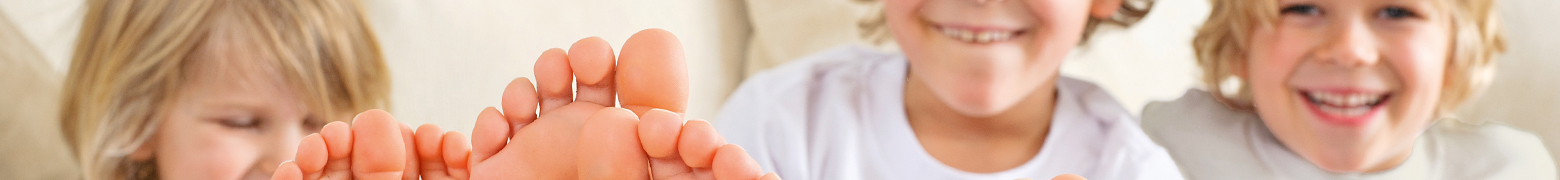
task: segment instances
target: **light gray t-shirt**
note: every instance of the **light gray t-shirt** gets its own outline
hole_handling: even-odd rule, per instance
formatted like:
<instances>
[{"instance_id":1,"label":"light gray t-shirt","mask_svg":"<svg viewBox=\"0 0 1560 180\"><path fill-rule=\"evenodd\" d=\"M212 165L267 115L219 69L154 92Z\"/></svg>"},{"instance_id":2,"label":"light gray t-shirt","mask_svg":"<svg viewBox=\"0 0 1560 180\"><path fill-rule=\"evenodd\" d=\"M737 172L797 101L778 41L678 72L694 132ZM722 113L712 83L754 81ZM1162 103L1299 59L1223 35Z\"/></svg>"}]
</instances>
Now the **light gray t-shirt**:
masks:
<instances>
[{"instance_id":1,"label":"light gray t-shirt","mask_svg":"<svg viewBox=\"0 0 1560 180\"><path fill-rule=\"evenodd\" d=\"M1198 90L1191 90L1175 101L1150 103L1144 108L1142 126L1146 133L1169 151L1187 179L1274 179L1411 179L1415 180L1428 179L1462 180L1479 179L1556 179L1555 167L1542 143L1535 135L1497 123L1470 124L1454 120L1443 120L1435 123L1418 138L1411 156L1397 167L1382 172L1366 173L1334 173L1323 170L1290 151L1274 138L1257 115L1249 111L1233 110L1216 101L1209 92Z\"/></svg>"},{"instance_id":2,"label":"light gray t-shirt","mask_svg":"<svg viewBox=\"0 0 1560 180\"><path fill-rule=\"evenodd\" d=\"M862 47L847 47L830 50L759 74L747 80L726 102L715 124L720 133L730 142L744 147L766 172L774 172L788 180L907 179L954 179L1009 180L1017 178L1049 179L1060 174L1078 174L1093 180L1139 179L1181 179L1181 175L1163 149L1143 135L1135 119L1103 90L1087 82L1065 77L1057 79L1058 97L1049 133L1040 152L1021 166L994 173L975 173L962 171L943 164L926 152L910 128L904 108L903 95L908 64L900 54L885 53Z\"/></svg>"}]
</instances>

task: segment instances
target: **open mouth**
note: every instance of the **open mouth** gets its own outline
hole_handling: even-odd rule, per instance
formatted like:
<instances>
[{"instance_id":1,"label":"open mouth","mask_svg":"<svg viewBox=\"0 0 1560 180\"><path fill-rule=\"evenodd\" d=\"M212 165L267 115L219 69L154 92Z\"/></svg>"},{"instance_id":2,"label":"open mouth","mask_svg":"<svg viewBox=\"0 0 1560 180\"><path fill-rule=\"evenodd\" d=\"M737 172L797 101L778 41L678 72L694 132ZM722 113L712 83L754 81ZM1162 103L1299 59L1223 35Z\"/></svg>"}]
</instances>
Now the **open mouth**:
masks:
<instances>
[{"instance_id":1,"label":"open mouth","mask_svg":"<svg viewBox=\"0 0 1560 180\"><path fill-rule=\"evenodd\" d=\"M1391 93L1337 92L1311 91L1303 91L1299 94L1306 99L1308 105L1314 114L1326 121L1348 125L1357 125L1365 123L1373 115L1380 111L1384 105L1391 99Z\"/></svg>"},{"instance_id":2,"label":"open mouth","mask_svg":"<svg viewBox=\"0 0 1560 180\"><path fill-rule=\"evenodd\" d=\"M1023 34L1026 31L1020 30L1010 30L988 29L965 28L945 26L934 27L943 35L962 42L979 44L988 43L1002 42L1011 40L1015 37Z\"/></svg>"}]
</instances>

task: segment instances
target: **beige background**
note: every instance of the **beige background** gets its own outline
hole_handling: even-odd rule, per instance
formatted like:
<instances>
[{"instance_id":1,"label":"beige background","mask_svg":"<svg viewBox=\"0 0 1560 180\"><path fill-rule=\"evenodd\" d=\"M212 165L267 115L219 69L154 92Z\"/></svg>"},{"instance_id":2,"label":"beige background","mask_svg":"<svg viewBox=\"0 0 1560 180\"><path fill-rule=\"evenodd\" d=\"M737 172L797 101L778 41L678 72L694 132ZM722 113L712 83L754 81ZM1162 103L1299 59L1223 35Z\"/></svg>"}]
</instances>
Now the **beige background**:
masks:
<instances>
[{"instance_id":1,"label":"beige background","mask_svg":"<svg viewBox=\"0 0 1560 180\"><path fill-rule=\"evenodd\" d=\"M369 0L365 1L393 72L393 109L389 110L401 121L414 124L431 123L467 133L481 108L498 105L501 90L512 77L530 77L533 60L546 48L567 48L573 41L590 36L600 36L617 46L634 32L646 28L664 28L678 35L686 47L693 82L690 118L711 119L726 95L739 83L743 76L816 51L847 44L860 44L855 23L873 5L844 0ZM0 26L0 71L0 114L0 144L1 164L24 160L18 153L50 154L62 145L40 145L36 148L16 148L39 140L21 141L15 137L47 137L57 123L41 120L53 117L48 99L57 99L58 80L62 78L83 12L80 0L0 0L0 10L15 27ZM1100 33L1089 47L1078 48L1063 68L1062 73L1099 83L1135 113L1148 101L1173 99L1196 83L1189 38L1209 10L1204 0L1160 0L1151 14L1133 29ZM1500 62L1501 70L1492 89L1463 115L1470 118L1500 121L1541 134L1554 157L1560 157L1560 107L1560 60L1560 34L1560 0L1503 0L1501 5L1512 49ZM0 174L23 171L11 168L48 166L11 166L0 164Z\"/></svg>"}]
</instances>

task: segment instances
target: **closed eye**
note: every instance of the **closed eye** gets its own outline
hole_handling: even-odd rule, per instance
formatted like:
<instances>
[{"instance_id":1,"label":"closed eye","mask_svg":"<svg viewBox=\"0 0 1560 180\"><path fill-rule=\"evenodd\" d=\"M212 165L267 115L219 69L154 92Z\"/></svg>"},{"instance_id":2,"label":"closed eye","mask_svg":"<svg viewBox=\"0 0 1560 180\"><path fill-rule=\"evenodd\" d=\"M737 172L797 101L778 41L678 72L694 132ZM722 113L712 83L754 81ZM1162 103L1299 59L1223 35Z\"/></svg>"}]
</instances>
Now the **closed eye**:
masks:
<instances>
[{"instance_id":1,"label":"closed eye","mask_svg":"<svg viewBox=\"0 0 1560 180\"><path fill-rule=\"evenodd\" d=\"M230 128L239 129L258 129L260 125L260 121L254 118L223 118L218 121L222 126Z\"/></svg>"},{"instance_id":2,"label":"closed eye","mask_svg":"<svg viewBox=\"0 0 1560 180\"><path fill-rule=\"evenodd\" d=\"M1284 7L1280 10L1280 14L1285 15L1293 15L1310 16L1314 16L1321 15L1322 13L1321 9L1314 5L1304 4L1300 4L1296 5L1292 5Z\"/></svg>"}]
</instances>

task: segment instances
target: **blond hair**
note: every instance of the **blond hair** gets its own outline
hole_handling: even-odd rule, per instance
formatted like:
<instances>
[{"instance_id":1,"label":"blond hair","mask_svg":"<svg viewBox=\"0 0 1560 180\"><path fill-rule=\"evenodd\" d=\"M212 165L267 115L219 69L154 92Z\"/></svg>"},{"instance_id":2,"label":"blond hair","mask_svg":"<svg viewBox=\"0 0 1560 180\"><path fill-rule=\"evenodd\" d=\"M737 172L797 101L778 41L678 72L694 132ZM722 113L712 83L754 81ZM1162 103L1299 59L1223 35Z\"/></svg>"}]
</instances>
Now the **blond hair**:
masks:
<instances>
[{"instance_id":1,"label":"blond hair","mask_svg":"<svg viewBox=\"0 0 1560 180\"><path fill-rule=\"evenodd\" d=\"M1248 84L1235 73L1241 72L1249 51L1252 32L1259 27L1274 25L1278 15L1276 3L1271 0L1211 0L1212 10L1205 23L1201 26L1192 42L1197 58L1197 64L1202 70L1201 80L1209 92L1221 102L1235 109L1250 109L1251 94ZM1451 45L1443 89L1437 109L1437 116L1448 115L1461 105L1477 96L1493 78L1495 65L1493 56L1505 50L1504 36L1500 32L1499 23L1493 0L1443 0L1437 4L1439 8L1446 9L1451 21ZM1238 81L1239 85L1234 85L1233 92L1226 92L1227 81Z\"/></svg>"},{"instance_id":2,"label":"blond hair","mask_svg":"<svg viewBox=\"0 0 1560 180\"><path fill-rule=\"evenodd\" d=\"M1118 9L1111 17L1105 18L1090 17L1087 21L1086 25L1079 43L1085 45L1101 25L1110 25L1120 27L1129 27L1136 23L1146 16L1152 9L1155 0L1121 0L1123 1ZM881 3L882 0L854 0L854 2L873 5L867 15L862 17L857 24L861 38L872 43L884 43L891 39L890 31L887 27L887 21L883 11L884 6Z\"/></svg>"},{"instance_id":3,"label":"blond hair","mask_svg":"<svg viewBox=\"0 0 1560 180\"><path fill-rule=\"evenodd\" d=\"M351 0L90 0L65 83L61 113L62 128L86 179L133 179L156 178L150 162L135 162L128 156L154 135L164 110L191 74L192 58L208 44L214 31L233 32L255 46L241 51L255 51L265 55L291 85L302 92L306 105L324 117L345 117L334 113L347 113L388 106L389 80L386 66L376 41L359 2Z\"/></svg>"}]
</instances>

